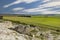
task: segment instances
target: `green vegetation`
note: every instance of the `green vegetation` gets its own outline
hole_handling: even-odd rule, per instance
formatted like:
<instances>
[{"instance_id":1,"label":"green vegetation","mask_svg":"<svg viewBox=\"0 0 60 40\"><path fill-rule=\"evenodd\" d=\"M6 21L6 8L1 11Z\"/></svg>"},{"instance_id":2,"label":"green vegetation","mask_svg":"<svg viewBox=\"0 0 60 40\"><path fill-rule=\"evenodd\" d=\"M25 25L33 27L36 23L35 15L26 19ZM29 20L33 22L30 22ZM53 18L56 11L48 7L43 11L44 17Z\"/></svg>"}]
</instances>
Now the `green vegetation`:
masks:
<instances>
[{"instance_id":1,"label":"green vegetation","mask_svg":"<svg viewBox=\"0 0 60 40\"><path fill-rule=\"evenodd\" d=\"M60 18L54 17L18 17L14 16L14 17L9 16L5 16L2 18L14 21L20 21L18 22L29 24L36 25L47 28L56 29L60 29Z\"/></svg>"}]
</instances>

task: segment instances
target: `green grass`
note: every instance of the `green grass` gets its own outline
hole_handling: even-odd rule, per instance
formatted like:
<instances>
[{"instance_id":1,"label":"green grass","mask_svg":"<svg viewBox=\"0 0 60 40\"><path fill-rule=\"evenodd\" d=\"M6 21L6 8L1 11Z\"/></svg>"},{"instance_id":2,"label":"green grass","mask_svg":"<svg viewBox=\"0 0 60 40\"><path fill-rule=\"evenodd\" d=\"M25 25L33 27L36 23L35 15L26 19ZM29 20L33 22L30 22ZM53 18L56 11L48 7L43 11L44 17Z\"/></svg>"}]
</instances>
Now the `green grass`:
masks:
<instances>
[{"instance_id":1,"label":"green grass","mask_svg":"<svg viewBox=\"0 0 60 40\"><path fill-rule=\"evenodd\" d=\"M47 28L58 29L56 28L60 29L60 18L50 17L44 18L46 17L30 17L32 18L26 17L13 17L9 16L11 17L5 16L4 19L12 20L13 21L17 21L28 24L36 25L41 26L41 25ZM49 26L44 26L47 25Z\"/></svg>"}]
</instances>

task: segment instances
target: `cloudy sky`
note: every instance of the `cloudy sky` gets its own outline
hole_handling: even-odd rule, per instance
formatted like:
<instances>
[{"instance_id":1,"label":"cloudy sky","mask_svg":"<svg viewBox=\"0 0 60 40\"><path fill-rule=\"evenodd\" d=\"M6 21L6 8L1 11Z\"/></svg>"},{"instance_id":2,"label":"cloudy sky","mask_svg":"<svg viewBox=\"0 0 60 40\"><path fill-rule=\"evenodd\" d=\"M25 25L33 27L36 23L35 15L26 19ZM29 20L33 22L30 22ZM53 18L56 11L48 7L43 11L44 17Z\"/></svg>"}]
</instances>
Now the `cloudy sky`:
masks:
<instances>
[{"instance_id":1,"label":"cloudy sky","mask_svg":"<svg viewBox=\"0 0 60 40\"><path fill-rule=\"evenodd\" d=\"M0 13L7 13L20 14L60 14L60 0L0 0Z\"/></svg>"}]
</instances>

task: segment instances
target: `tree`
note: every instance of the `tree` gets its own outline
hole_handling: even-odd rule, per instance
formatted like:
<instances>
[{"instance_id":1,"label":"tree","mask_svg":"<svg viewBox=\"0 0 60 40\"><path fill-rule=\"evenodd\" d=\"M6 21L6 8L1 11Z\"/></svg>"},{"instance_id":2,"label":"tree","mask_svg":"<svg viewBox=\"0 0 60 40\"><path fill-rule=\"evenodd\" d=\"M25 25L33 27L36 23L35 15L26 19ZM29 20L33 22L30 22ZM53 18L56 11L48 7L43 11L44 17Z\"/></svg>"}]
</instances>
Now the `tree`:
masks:
<instances>
[{"instance_id":1,"label":"tree","mask_svg":"<svg viewBox=\"0 0 60 40\"><path fill-rule=\"evenodd\" d=\"M3 16L0 16L0 19L3 19Z\"/></svg>"}]
</instances>

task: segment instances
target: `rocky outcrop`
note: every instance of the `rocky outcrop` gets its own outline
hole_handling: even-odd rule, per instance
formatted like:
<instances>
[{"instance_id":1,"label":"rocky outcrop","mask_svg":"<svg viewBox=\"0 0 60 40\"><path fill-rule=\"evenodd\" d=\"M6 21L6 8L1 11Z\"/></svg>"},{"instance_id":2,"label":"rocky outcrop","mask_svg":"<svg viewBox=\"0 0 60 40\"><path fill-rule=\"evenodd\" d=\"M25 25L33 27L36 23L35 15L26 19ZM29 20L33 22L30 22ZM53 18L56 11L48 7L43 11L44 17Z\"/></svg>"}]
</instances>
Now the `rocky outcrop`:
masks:
<instances>
[{"instance_id":1,"label":"rocky outcrop","mask_svg":"<svg viewBox=\"0 0 60 40\"><path fill-rule=\"evenodd\" d=\"M9 21L4 21L0 23L0 40L60 40L60 34L57 34L57 32L53 30L47 29L42 28L37 26L26 25L13 23Z\"/></svg>"},{"instance_id":2,"label":"rocky outcrop","mask_svg":"<svg viewBox=\"0 0 60 40\"><path fill-rule=\"evenodd\" d=\"M15 27L10 23L12 22L7 21L5 22L0 23L0 40L30 40L28 35L20 34L15 31L9 29L7 28L11 28L9 26ZM8 22L9 22L9 23L8 24Z\"/></svg>"}]
</instances>

